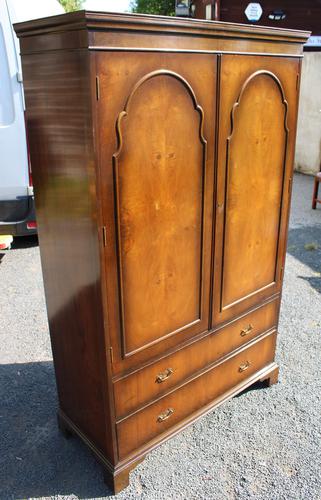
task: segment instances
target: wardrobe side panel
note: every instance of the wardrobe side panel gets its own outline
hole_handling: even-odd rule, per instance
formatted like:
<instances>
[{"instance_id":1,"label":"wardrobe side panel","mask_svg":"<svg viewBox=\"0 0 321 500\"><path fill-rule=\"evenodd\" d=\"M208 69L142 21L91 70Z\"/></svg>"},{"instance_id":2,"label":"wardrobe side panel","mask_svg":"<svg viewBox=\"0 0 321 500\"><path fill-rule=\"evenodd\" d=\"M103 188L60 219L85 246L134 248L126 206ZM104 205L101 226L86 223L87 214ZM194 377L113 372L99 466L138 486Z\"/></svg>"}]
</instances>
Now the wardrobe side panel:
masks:
<instances>
[{"instance_id":1,"label":"wardrobe side panel","mask_svg":"<svg viewBox=\"0 0 321 500\"><path fill-rule=\"evenodd\" d=\"M28 130L43 275L60 408L96 446L110 456L111 452L108 435L109 417L105 415L105 387L103 325L101 303L99 249L96 202L95 167L91 110L91 93L89 59L88 53L83 51L59 51L22 56Z\"/></svg>"}]
</instances>

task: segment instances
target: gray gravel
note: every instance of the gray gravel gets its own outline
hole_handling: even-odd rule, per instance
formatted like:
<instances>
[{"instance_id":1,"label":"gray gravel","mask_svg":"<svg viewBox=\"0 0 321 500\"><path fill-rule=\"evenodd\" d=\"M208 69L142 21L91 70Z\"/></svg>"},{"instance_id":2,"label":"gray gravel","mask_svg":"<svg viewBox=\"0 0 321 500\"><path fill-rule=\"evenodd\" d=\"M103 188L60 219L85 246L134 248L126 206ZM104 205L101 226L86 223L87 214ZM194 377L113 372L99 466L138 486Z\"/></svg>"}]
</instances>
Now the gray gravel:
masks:
<instances>
[{"instance_id":1,"label":"gray gravel","mask_svg":"<svg viewBox=\"0 0 321 500\"><path fill-rule=\"evenodd\" d=\"M321 385L320 381L321 315L320 299L321 285L321 205L317 211L309 210L313 179L297 174L295 178L291 224L277 355L281 368L280 383L270 389L258 384L219 408L147 456L132 474L130 487L118 495L119 499L252 499L321 500L320 452L321 422ZM103 482L101 469L78 439L65 440L57 431L55 414L57 401L46 316L38 246L35 239L31 238L17 242L15 248L8 252L0 252L0 281L1 285L0 310L0 499L28 498L83 499L102 498L110 494Z\"/></svg>"}]
</instances>

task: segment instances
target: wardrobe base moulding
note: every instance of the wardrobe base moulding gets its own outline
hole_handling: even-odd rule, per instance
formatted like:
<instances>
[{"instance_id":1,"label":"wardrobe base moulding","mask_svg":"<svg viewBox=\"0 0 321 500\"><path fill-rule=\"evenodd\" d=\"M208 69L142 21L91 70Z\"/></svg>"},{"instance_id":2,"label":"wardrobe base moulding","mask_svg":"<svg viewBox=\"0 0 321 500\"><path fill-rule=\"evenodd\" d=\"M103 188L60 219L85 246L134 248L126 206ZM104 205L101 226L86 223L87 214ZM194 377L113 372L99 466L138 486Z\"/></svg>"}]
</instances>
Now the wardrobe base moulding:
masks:
<instances>
[{"instance_id":1,"label":"wardrobe base moulding","mask_svg":"<svg viewBox=\"0 0 321 500\"><path fill-rule=\"evenodd\" d=\"M145 459L146 454L153 450L168 439L174 436L199 419L257 382L264 382L269 386L278 383L279 366L275 362L266 367L236 386L232 390L221 396L205 407L180 423L164 435L150 443L136 454L121 462L115 467L105 459L103 455L96 447L64 413L60 408L57 414L58 426L62 434L68 439L74 436L79 437L92 453L103 469L104 481L114 494L118 493L129 485L129 476L131 471Z\"/></svg>"}]
</instances>

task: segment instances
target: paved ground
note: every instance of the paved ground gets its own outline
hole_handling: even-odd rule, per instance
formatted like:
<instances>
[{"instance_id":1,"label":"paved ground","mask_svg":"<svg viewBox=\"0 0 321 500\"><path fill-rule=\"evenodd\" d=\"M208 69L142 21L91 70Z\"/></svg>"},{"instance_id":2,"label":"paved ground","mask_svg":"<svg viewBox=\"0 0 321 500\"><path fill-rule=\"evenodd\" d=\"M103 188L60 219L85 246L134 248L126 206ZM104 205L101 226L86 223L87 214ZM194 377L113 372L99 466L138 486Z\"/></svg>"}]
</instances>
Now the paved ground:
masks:
<instances>
[{"instance_id":1,"label":"paved ground","mask_svg":"<svg viewBox=\"0 0 321 500\"><path fill-rule=\"evenodd\" d=\"M321 380L320 376L321 324L321 207L316 211L309 210L313 179L298 174L295 179L293 204L278 348L278 357L281 367L280 384L268 389L258 385L235 398L150 454L132 475L131 486L116 498L122 499L203 499L312 500L321 499L320 455L321 429ZM38 247L35 239L30 239L8 252L0 252L0 468L0 499L50 498L87 499L104 497L110 495L103 482L100 468L78 439L66 441L57 431L55 415L57 402L46 318Z\"/></svg>"}]
</instances>

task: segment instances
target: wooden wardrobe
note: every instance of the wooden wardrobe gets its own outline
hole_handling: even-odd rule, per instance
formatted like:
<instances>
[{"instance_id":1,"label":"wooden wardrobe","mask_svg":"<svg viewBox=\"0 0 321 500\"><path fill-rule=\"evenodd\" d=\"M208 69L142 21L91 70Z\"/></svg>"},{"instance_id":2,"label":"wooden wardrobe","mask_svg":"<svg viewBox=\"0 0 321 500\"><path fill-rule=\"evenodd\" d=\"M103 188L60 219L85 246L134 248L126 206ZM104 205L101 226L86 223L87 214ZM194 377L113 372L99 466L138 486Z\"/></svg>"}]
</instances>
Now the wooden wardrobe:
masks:
<instances>
[{"instance_id":1,"label":"wooden wardrobe","mask_svg":"<svg viewBox=\"0 0 321 500\"><path fill-rule=\"evenodd\" d=\"M259 380L276 383L279 371L274 359L286 245L296 130L302 48L310 33L252 26L164 17L82 11L14 25L20 40L32 171L34 180L41 257L60 408L58 418L62 431L78 435L98 457L115 492L127 486L130 472L145 454L214 408Z\"/></svg>"}]
</instances>

